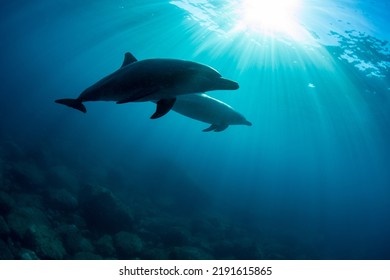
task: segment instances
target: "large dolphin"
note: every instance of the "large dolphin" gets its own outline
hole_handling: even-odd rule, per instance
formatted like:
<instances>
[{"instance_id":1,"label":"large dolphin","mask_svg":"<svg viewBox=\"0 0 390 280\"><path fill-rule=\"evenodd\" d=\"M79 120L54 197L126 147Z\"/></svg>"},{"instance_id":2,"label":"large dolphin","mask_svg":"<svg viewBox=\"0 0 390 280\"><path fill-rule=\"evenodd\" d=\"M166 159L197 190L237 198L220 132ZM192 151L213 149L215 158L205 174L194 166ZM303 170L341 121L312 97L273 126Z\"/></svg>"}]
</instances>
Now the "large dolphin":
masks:
<instances>
[{"instance_id":1,"label":"large dolphin","mask_svg":"<svg viewBox=\"0 0 390 280\"><path fill-rule=\"evenodd\" d=\"M54 102L63 104L86 113L86 109L82 102L91 101L115 101L119 104L123 103L141 101L157 101L157 107L155 113L150 117L153 119L158 118L166 114L172 107L176 100L176 96L181 95L216 90L235 90L240 87L236 82L222 78L220 74L214 69L205 65L189 61L174 59L150 59L138 61L133 55L127 52L122 65L118 70L107 76L82 92L78 98L74 99L59 99Z\"/></svg>"},{"instance_id":2,"label":"large dolphin","mask_svg":"<svg viewBox=\"0 0 390 280\"><path fill-rule=\"evenodd\" d=\"M177 112L188 117L207 123L211 124L209 128L204 129L205 132L212 131L219 132L225 130L230 125L245 125L252 126L251 122L247 121L244 116L239 113L227 104L217 99L211 97L205 94L192 94L190 95L185 95L178 97L172 109Z\"/></svg>"}]
</instances>

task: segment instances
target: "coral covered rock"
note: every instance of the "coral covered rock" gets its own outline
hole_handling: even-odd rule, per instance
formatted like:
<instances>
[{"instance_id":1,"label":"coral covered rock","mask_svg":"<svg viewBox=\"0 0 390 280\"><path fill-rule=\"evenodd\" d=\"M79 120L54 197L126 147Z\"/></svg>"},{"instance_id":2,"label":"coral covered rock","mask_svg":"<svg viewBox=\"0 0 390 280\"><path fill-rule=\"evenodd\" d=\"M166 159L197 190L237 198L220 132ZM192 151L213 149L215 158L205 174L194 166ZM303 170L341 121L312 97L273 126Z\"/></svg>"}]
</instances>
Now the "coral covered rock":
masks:
<instances>
[{"instance_id":1,"label":"coral covered rock","mask_svg":"<svg viewBox=\"0 0 390 280\"><path fill-rule=\"evenodd\" d=\"M171 246L182 246L189 245L191 241L191 235L190 233L185 227L181 226L177 226L173 227L168 227L164 229L161 233L161 238L166 245Z\"/></svg>"},{"instance_id":2,"label":"coral covered rock","mask_svg":"<svg viewBox=\"0 0 390 280\"><path fill-rule=\"evenodd\" d=\"M144 251L143 252L143 259L150 260L165 260L169 259L169 256L167 250L162 248L151 248Z\"/></svg>"},{"instance_id":3,"label":"coral covered rock","mask_svg":"<svg viewBox=\"0 0 390 280\"><path fill-rule=\"evenodd\" d=\"M72 255L79 252L92 252L96 251L90 240L83 236L81 231L78 229L76 225L70 224L72 225L63 225L59 228L57 229L57 233L59 234L64 245L68 253Z\"/></svg>"},{"instance_id":4,"label":"coral covered rock","mask_svg":"<svg viewBox=\"0 0 390 280\"><path fill-rule=\"evenodd\" d=\"M5 190L5 174L4 176L5 170L4 163L2 159L1 158L0 156L0 190Z\"/></svg>"},{"instance_id":5,"label":"coral covered rock","mask_svg":"<svg viewBox=\"0 0 390 280\"><path fill-rule=\"evenodd\" d=\"M25 154L23 150L18 144L13 141L9 139L8 139L0 144L0 154L3 158L7 160L10 159L15 160L25 157Z\"/></svg>"},{"instance_id":6,"label":"coral covered rock","mask_svg":"<svg viewBox=\"0 0 390 280\"><path fill-rule=\"evenodd\" d=\"M37 256L42 259L63 259L66 253L60 238L55 232L48 227L44 225L33 225L28 228L25 238L25 243L30 245L32 249L36 252Z\"/></svg>"},{"instance_id":7,"label":"coral covered rock","mask_svg":"<svg viewBox=\"0 0 390 280\"><path fill-rule=\"evenodd\" d=\"M115 258L116 256L116 250L114 246L113 239L111 236L106 234L107 235L104 235L96 241L95 245L97 252L103 256L111 258Z\"/></svg>"},{"instance_id":8,"label":"coral covered rock","mask_svg":"<svg viewBox=\"0 0 390 280\"><path fill-rule=\"evenodd\" d=\"M83 217L89 225L93 228L105 233L115 233L123 230L128 231L132 229L134 219L128 207L127 207L117 199L111 191L103 187L92 185L85 185L80 192L79 201Z\"/></svg>"},{"instance_id":9,"label":"coral covered rock","mask_svg":"<svg viewBox=\"0 0 390 280\"><path fill-rule=\"evenodd\" d=\"M0 214L6 214L14 207L15 203L14 199L7 193L2 191L0 191Z\"/></svg>"},{"instance_id":10,"label":"coral covered rock","mask_svg":"<svg viewBox=\"0 0 390 280\"><path fill-rule=\"evenodd\" d=\"M51 167L48 171L48 176L50 184L54 185L58 187L69 191L74 192L78 191L79 187L79 180L71 170L65 166L60 165L62 166L57 166Z\"/></svg>"},{"instance_id":11,"label":"coral covered rock","mask_svg":"<svg viewBox=\"0 0 390 280\"><path fill-rule=\"evenodd\" d=\"M101 260L102 258L101 256L90 252L80 252L76 254L75 253L74 258L76 260Z\"/></svg>"},{"instance_id":12,"label":"coral covered rock","mask_svg":"<svg viewBox=\"0 0 390 280\"><path fill-rule=\"evenodd\" d=\"M142 241L139 237L138 235L128 232L121 231L114 236L114 245L117 251L118 255L119 258L124 259L137 258L143 249L144 246Z\"/></svg>"},{"instance_id":13,"label":"coral covered rock","mask_svg":"<svg viewBox=\"0 0 390 280\"><path fill-rule=\"evenodd\" d=\"M6 236L10 234L10 230L5 220L1 215L0 217L0 237L2 237Z\"/></svg>"},{"instance_id":14,"label":"coral covered rock","mask_svg":"<svg viewBox=\"0 0 390 280\"><path fill-rule=\"evenodd\" d=\"M24 249L21 249L18 255L19 255L19 259L24 260L39 260L39 259L35 252L31 250L23 248Z\"/></svg>"},{"instance_id":15,"label":"coral covered rock","mask_svg":"<svg viewBox=\"0 0 390 280\"><path fill-rule=\"evenodd\" d=\"M20 188L31 191L36 191L37 188L43 188L45 181L45 173L35 162L31 161L20 161L18 162L14 162L10 168L9 175L14 184Z\"/></svg>"},{"instance_id":16,"label":"coral covered rock","mask_svg":"<svg viewBox=\"0 0 390 280\"><path fill-rule=\"evenodd\" d=\"M78 207L78 201L70 192L65 189L51 189L46 197L47 201L47 203L51 208L64 211L73 211L77 209Z\"/></svg>"},{"instance_id":17,"label":"coral covered rock","mask_svg":"<svg viewBox=\"0 0 390 280\"><path fill-rule=\"evenodd\" d=\"M39 225L48 225L49 222L46 216L43 212L36 208L28 207L21 208L13 208L11 212L6 217L7 222L12 234L19 240L23 240L27 231L31 226L36 224Z\"/></svg>"},{"instance_id":18,"label":"coral covered rock","mask_svg":"<svg viewBox=\"0 0 390 280\"><path fill-rule=\"evenodd\" d=\"M210 254L199 248L189 246L186 246L182 247L174 247L170 254L170 259L183 260L204 260L213 259L213 258Z\"/></svg>"},{"instance_id":19,"label":"coral covered rock","mask_svg":"<svg viewBox=\"0 0 390 280\"><path fill-rule=\"evenodd\" d=\"M2 240L0 238L0 260L11 260L15 258L7 244Z\"/></svg>"}]
</instances>

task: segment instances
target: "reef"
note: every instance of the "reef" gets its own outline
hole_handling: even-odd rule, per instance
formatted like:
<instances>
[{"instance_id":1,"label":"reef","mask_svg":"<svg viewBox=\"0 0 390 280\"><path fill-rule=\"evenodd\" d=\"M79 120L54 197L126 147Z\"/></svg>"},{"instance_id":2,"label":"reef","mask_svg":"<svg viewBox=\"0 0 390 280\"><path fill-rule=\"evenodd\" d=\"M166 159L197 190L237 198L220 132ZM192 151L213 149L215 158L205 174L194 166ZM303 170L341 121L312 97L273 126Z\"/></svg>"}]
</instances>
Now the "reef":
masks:
<instances>
[{"instance_id":1,"label":"reef","mask_svg":"<svg viewBox=\"0 0 390 280\"><path fill-rule=\"evenodd\" d=\"M26 260L51 259L236 259L289 258L283 245L269 246L259 231L250 230L231 221L228 216L212 208L208 194L183 172L178 172L174 182L162 182L162 173L167 172L156 167L155 173L157 178L123 176L114 170L106 172L105 180L79 175L85 171L56 156L55 152L37 148L32 152L19 146L16 142L9 139L0 143L0 259L22 259ZM174 169L171 165L166 169Z\"/></svg>"}]
</instances>

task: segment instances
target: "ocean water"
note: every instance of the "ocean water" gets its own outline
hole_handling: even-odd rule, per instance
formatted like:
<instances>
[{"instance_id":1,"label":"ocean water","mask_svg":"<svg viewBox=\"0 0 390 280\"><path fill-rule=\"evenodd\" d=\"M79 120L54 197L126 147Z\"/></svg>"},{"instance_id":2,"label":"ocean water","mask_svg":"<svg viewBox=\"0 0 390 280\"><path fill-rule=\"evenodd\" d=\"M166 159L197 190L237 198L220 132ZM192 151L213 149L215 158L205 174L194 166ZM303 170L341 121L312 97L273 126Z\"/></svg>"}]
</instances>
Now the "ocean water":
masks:
<instances>
[{"instance_id":1,"label":"ocean water","mask_svg":"<svg viewBox=\"0 0 390 280\"><path fill-rule=\"evenodd\" d=\"M0 14L0 59L1 65L0 100L0 179L1 187L0 246L3 259L37 258L44 259L119 258L163 259L390 259L390 101L389 2L383 1L331 0L272 1L276 6L266 5L264 1L224 0L197 0L31 1L4 2ZM229 104L249 120L253 126L231 125L223 132L201 132L210 125L172 112L156 120L149 119L156 107L152 102L137 102L118 105L113 102L87 102L87 115L53 102L60 98L75 98L86 88L121 66L125 52L130 52L140 60L151 58L171 58L195 61L216 68L224 77L239 82L240 88L234 91L213 91L206 93Z\"/></svg>"}]
</instances>

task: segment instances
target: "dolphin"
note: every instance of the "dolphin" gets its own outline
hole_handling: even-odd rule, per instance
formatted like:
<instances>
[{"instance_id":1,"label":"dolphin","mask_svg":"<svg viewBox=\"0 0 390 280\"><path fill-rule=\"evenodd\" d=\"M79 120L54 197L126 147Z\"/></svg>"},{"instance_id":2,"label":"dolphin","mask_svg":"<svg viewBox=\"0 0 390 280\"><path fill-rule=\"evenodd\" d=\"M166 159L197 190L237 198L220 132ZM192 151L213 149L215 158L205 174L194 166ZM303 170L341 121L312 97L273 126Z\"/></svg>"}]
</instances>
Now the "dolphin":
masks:
<instances>
[{"instance_id":1,"label":"dolphin","mask_svg":"<svg viewBox=\"0 0 390 280\"><path fill-rule=\"evenodd\" d=\"M175 59L149 59L138 61L131 53L127 52L121 67L117 70L86 89L75 99L68 98L55 100L56 103L65 105L86 113L86 109L83 102L90 101L116 101L117 104L132 102L149 101L157 101L157 107L155 113L150 117L153 119L158 118L166 114L172 107L176 100L176 96L215 90L235 90L239 88L238 83L227 79L222 78L221 74L209 66L190 61Z\"/></svg>"},{"instance_id":2,"label":"dolphin","mask_svg":"<svg viewBox=\"0 0 390 280\"><path fill-rule=\"evenodd\" d=\"M212 125L202 131L207 132L212 131L219 132L225 130L230 125L247 125L251 127L252 123L246 120L244 116L236 111L229 105L219 100L204 94L193 94L189 95L185 95L178 97L172 109L173 110L185 116L207 123Z\"/></svg>"}]
</instances>

